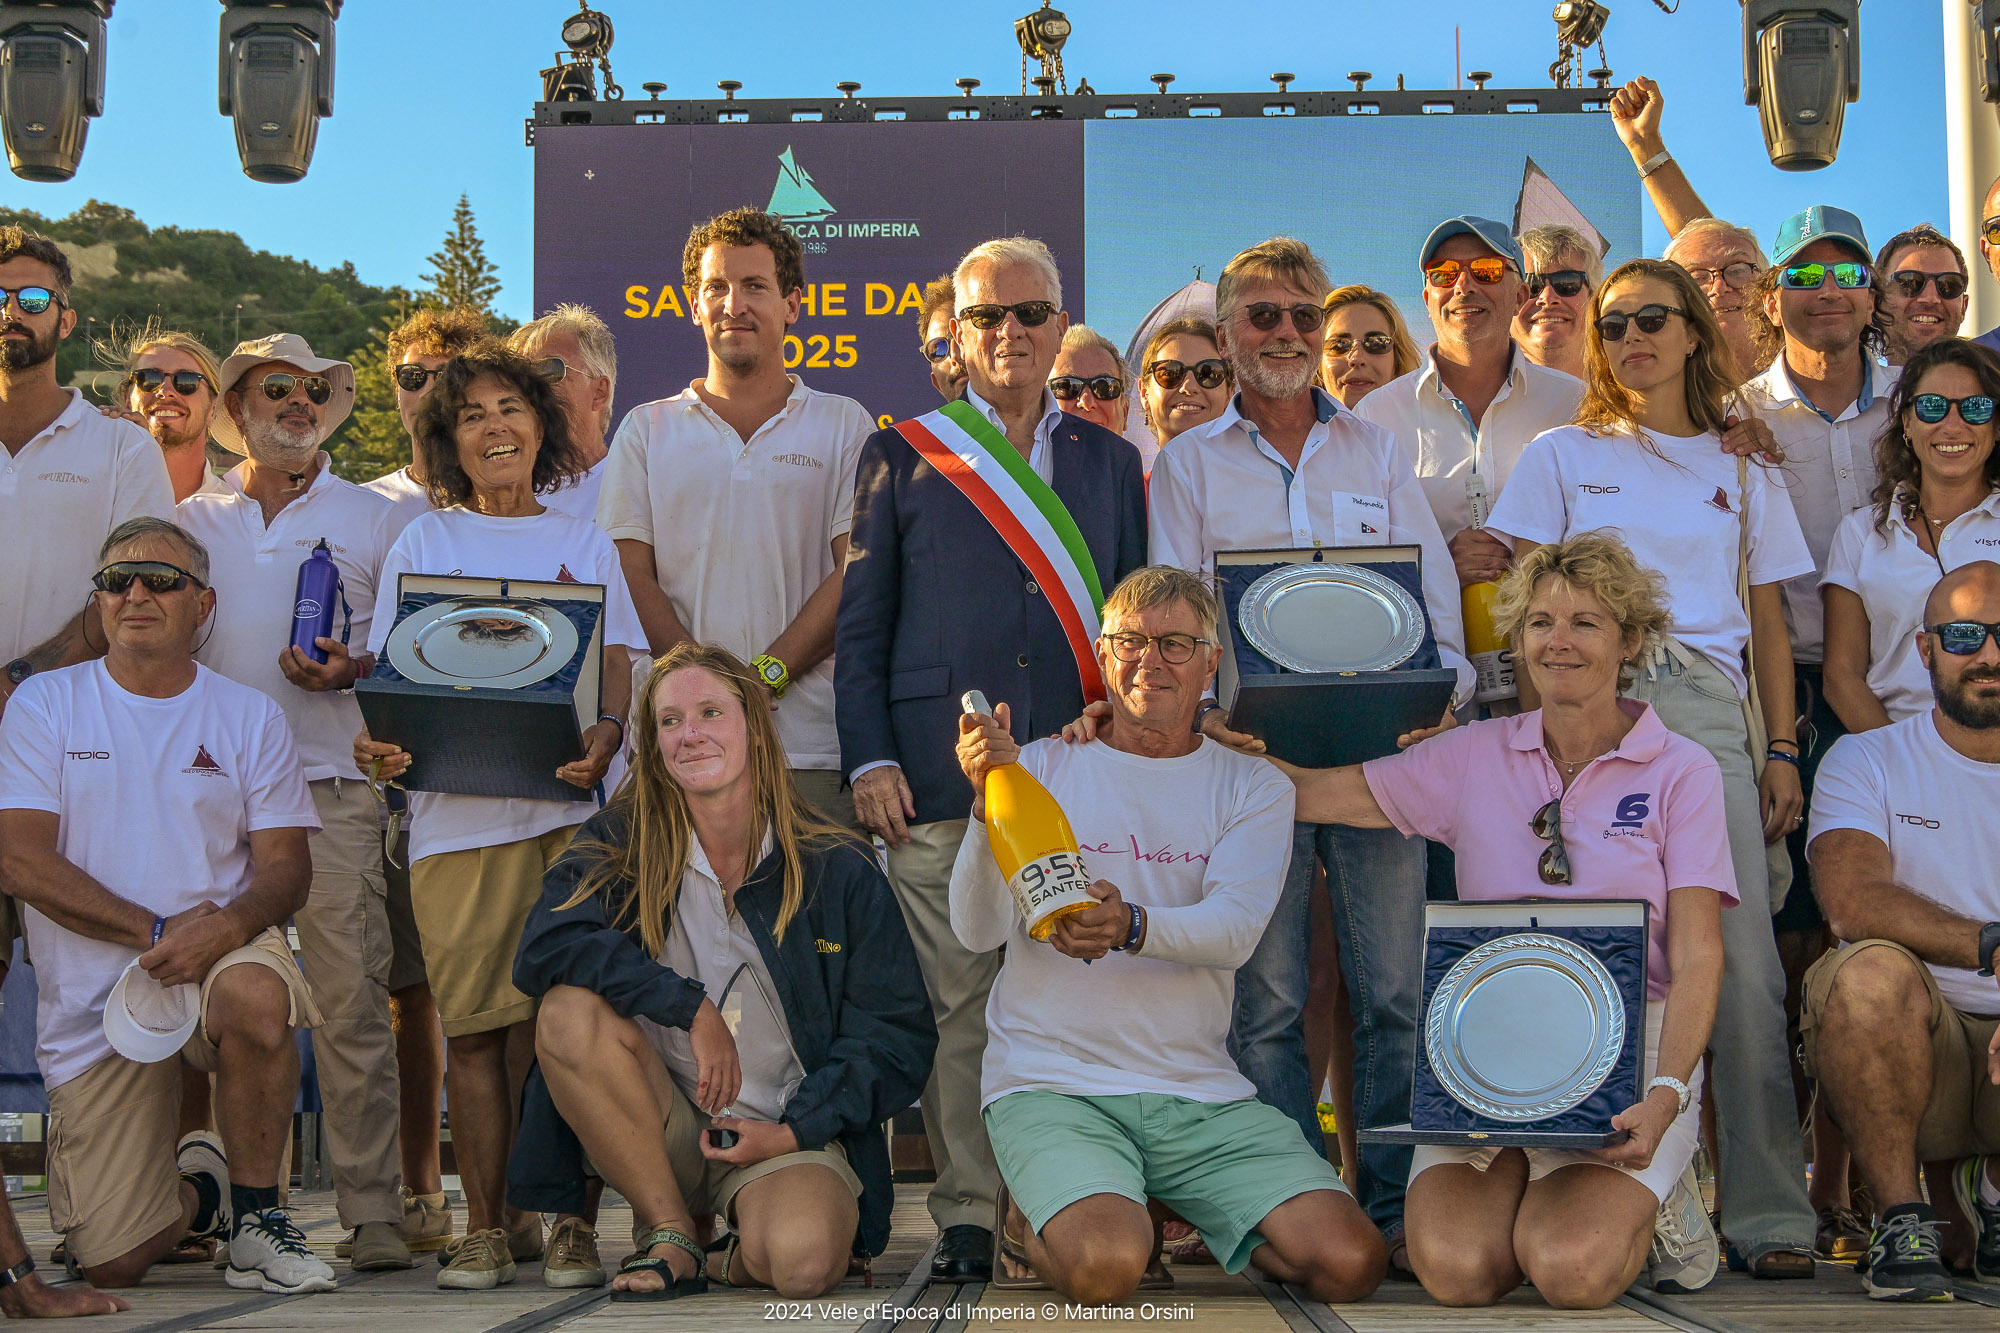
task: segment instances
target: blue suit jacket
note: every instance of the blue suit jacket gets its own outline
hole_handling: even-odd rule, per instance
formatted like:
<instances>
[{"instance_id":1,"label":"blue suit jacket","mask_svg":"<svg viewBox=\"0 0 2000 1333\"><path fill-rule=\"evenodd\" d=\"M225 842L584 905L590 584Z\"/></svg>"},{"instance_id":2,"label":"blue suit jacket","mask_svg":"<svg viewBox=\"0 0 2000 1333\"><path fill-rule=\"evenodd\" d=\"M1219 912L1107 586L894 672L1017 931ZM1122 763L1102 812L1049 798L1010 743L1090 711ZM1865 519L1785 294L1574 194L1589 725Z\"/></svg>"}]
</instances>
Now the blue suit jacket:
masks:
<instances>
[{"instance_id":1,"label":"blue suit jacket","mask_svg":"<svg viewBox=\"0 0 2000 1333\"><path fill-rule=\"evenodd\" d=\"M1012 731L1023 741L1051 734L1078 715L1084 702L1076 660L1050 603L1008 546L969 500L896 432L889 428L871 435L862 448L837 628L835 666L836 716L844 773L881 759L900 764L913 795L917 824L968 816L972 792L955 759L961 694L973 688L1010 707ZM1088 420L1065 413L1053 431L1053 486L1087 542L1104 593L1147 560L1144 472L1133 444Z\"/></svg>"}]
</instances>

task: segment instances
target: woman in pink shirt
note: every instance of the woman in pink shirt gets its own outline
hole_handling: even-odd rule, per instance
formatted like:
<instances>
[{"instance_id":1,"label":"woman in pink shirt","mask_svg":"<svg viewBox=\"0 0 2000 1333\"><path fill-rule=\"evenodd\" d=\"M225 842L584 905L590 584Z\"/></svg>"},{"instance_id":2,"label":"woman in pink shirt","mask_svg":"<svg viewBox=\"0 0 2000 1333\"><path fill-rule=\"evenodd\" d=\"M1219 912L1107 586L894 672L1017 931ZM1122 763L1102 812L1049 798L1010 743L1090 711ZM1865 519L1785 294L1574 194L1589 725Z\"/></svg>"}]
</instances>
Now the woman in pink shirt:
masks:
<instances>
[{"instance_id":1,"label":"woman in pink shirt","mask_svg":"<svg viewBox=\"0 0 2000 1333\"><path fill-rule=\"evenodd\" d=\"M1718 765L1701 745L1668 731L1647 703L1618 696L1636 660L1668 623L1658 576L1640 567L1616 538L1588 533L1537 548L1503 584L1500 619L1543 703L1539 710L1441 732L1397 755L1330 771L1287 769L1298 786L1298 819L1396 829L1453 846L1462 900L1642 898L1649 904L1646 1093L1613 1121L1631 1135L1622 1145L1594 1152L1549 1149L1424 1147L1416 1150L1406 1207L1410 1259L1426 1289L1444 1305L1489 1305L1528 1279L1554 1307L1595 1308L1608 1305L1645 1271L1660 1290L1696 1290L1713 1278L1719 1255L1693 1172L1700 1060L1710 1035L1722 976L1721 908L1736 901Z\"/></svg>"}]
</instances>

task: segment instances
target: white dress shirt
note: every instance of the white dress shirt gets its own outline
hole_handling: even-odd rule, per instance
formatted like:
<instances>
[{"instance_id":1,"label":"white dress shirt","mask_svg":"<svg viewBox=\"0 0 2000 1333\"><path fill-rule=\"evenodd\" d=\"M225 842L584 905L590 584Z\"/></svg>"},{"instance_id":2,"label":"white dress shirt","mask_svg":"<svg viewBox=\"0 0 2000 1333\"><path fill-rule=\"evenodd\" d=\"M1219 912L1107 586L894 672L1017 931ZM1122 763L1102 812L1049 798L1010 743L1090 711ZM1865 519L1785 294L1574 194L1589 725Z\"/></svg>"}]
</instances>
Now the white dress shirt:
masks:
<instances>
[{"instance_id":1,"label":"white dress shirt","mask_svg":"<svg viewBox=\"0 0 2000 1333\"><path fill-rule=\"evenodd\" d=\"M1046 483L1052 481L1054 464L1052 444L1052 432L1059 423L1062 412L1052 393L1045 388L1043 396L1043 414L1036 424L1031 451L1028 458L1031 469ZM969 386L965 391L965 399L1005 437L1007 428L998 411Z\"/></svg>"}]
</instances>

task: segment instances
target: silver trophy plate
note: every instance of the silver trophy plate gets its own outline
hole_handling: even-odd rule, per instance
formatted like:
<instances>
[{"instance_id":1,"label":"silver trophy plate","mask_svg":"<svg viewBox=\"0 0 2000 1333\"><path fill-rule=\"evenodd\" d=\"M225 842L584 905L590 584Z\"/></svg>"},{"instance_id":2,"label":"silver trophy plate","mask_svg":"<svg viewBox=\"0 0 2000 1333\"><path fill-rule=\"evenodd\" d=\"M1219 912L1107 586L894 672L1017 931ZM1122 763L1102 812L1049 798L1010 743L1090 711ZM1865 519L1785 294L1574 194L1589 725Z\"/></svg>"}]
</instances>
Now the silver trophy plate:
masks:
<instances>
[{"instance_id":1,"label":"silver trophy plate","mask_svg":"<svg viewBox=\"0 0 2000 1333\"><path fill-rule=\"evenodd\" d=\"M1291 671L1311 673L1387 670L1409 659L1422 645L1425 627L1423 607L1396 581L1361 566L1313 563L1286 566L1258 577L1245 591L1238 607L1238 621L1247 641L1272 662Z\"/></svg>"},{"instance_id":2,"label":"silver trophy plate","mask_svg":"<svg viewBox=\"0 0 2000 1333\"><path fill-rule=\"evenodd\" d=\"M1551 1117L1582 1103L1609 1077L1623 1050L1626 1022L1624 1001L1610 972L1589 952L1562 938L1533 932L1507 936L1476 947L1451 968L1435 989L1425 1022L1426 1055L1439 1084L1463 1105L1491 1119L1522 1124Z\"/></svg>"},{"instance_id":3,"label":"silver trophy plate","mask_svg":"<svg viewBox=\"0 0 2000 1333\"><path fill-rule=\"evenodd\" d=\"M399 621L385 644L386 655L402 677L418 683L510 689L533 684L556 674L573 659L580 639L573 623L556 608L537 601L458 598L435 603Z\"/></svg>"}]
</instances>

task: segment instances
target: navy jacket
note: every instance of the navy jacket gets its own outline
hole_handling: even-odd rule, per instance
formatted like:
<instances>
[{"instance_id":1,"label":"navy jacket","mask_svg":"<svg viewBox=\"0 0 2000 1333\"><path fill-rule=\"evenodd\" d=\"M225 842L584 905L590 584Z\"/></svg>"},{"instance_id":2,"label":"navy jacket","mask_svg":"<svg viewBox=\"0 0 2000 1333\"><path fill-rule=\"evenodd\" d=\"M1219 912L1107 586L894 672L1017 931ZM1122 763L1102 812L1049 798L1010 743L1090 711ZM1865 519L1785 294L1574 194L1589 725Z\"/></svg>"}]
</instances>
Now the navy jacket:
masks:
<instances>
[{"instance_id":1,"label":"navy jacket","mask_svg":"<svg viewBox=\"0 0 2000 1333\"><path fill-rule=\"evenodd\" d=\"M1084 701L1074 654L1047 597L980 511L893 429L873 434L862 447L837 627L835 665L836 715L844 774L881 759L900 764L913 795L916 823L968 817L972 793L954 758L962 693L973 688L1010 707L1012 731L1022 741L1051 734L1080 714ZM1065 413L1053 431L1053 486L1088 545L1104 594L1147 560L1146 505L1141 460L1132 443L1081 417Z\"/></svg>"},{"instance_id":2,"label":"navy jacket","mask_svg":"<svg viewBox=\"0 0 2000 1333\"><path fill-rule=\"evenodd\" d=\"M838 1138L863 1187L856 1247L870 1255L882 1253L889 1236L893 1190L883 1122L917 1100L929 1076L937 1041L931 1008L907 928L875 858L851 842L802 852L806 882L802 906L780 941L773 933L782 896L782 856L775 848L736 892L734 902L749 926L778 993L775 997L807 1075L782 1112L804 1150L817 1149ZM618 1014L686 1029L705 995L700 981L673 972L645 952L636 920L622 930L608 924L605 893L559 912L592 862L573 845L546 874L542 893L525 926L514 967L515 986L536 997L558 985L580 986L602 996ZM550 1136L546 1086L538 1077L524 1097L522 1138L559 1151L568 1135ZM578 831L577 842L622 839L625 816L614 806L592 816ZM538 1171L547 1178L549 1163L526 1162L518 1147L510 1167L510 1185Z\"/></svg>"}]
</instances>

